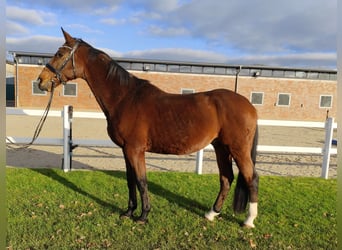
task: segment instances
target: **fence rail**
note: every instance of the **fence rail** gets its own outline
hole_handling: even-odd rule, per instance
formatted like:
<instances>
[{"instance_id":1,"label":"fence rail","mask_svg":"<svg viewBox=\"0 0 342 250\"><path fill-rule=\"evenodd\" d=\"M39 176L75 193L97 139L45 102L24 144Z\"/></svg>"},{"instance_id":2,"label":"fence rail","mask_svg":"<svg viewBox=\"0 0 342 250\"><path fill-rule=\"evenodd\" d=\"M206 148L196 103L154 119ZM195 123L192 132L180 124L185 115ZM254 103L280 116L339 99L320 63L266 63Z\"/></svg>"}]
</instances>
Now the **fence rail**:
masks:
<instances>
[{"instance_id":1,"label":"fence rail","mask_svg":"<svg viewBox=\"0 0 342 250\"><path fill-rule=\"evenodd\" d=\"M318 128L325 128L325 142L323 147L307 147L285 146L257 145L257 152L278 153L302 153L321 154L323 155L322 164L322 173L321 177L327 179L329 169L330 155L337 154L337 149L331 147L333 129L337 128L337 123L334 123L334 118L328 118L326 122L289 121L273 120L258 120L258 126L272 126L295 127ZM71 106L65 106L63 111L50 111L48 117L63 117L63 130L64 138L38 138L34 144L39 145L56 145L63 146L64 156L64 162L63 166L64 171L70 171L70 166L66 163L68 158L71 162L70 149L67 145L69 142L69 146L75 144L82 146L116 147L116 145L110 140L82 139L72 139L72 141L68 141L68 133L70 133L70 127L67 123L71 123L72 118L106 119L103 113L95 112L73 112L71 118L67 108ZM6 115L40 116L43 114L43 110L22 109L14 108L6 108ZM196 153L196 171L198 174L202 174L203 158L203 152L207 150L213 150L213 146L209 145L208 146ZM30 142L32 138L15 137L7 136L6 143L24 144Z\"/></svg>"}]
</instances>

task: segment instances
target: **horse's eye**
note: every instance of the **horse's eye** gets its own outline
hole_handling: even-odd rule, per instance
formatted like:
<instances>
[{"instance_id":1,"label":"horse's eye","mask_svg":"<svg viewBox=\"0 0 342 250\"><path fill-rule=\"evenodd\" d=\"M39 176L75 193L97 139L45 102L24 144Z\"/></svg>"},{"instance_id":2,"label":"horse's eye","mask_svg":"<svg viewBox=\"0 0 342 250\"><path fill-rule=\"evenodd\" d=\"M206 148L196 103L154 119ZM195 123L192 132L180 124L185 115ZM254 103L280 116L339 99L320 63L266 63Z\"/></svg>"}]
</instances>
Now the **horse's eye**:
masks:
<instances>
[{"instance_id":1,"label":"horse's eye","mask_svg":"<svg viewBox=\"0 0 342 250\"><path fill-rule=\"evenodd\" d=\"M63 54L62 53L58 51L57 53L56 51L55 57L59 57L59 58L63 56Z\"/></svg>"}]
</instances>

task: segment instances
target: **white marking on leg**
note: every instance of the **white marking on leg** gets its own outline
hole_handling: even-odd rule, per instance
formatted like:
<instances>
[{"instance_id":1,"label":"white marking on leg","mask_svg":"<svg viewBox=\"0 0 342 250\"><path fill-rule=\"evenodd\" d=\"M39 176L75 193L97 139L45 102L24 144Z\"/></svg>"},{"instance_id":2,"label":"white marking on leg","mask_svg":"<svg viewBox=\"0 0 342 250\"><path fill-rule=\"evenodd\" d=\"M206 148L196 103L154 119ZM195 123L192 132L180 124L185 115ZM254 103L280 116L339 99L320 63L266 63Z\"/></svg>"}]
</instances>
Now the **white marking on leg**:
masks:
<instances>
[{"instance_id":1,"label":"white marking on leg","mask_svg":"<svg viewBox=\"0 0 342 250\"><path fill-rule=\"evenodd\" d=\"M205 218L209 220L209 221L213 221L215 217L219 215L220 213L215 212L213 208L213 206L210 211L205 214Z\"/></svg>"},{"instance_id":2,"label":"white marking on leg","mask_svg":"<svg viewBox=\"0 0 342 250\"><path fill-rule=\"evenodd\" d=\"M253 223L254 220L257 216L257 202L252 203L251 201L249 204L249 211L248 216L244 223L245 226L250 228L254 228L256 226Z\"/></svg>"}]
</instances>

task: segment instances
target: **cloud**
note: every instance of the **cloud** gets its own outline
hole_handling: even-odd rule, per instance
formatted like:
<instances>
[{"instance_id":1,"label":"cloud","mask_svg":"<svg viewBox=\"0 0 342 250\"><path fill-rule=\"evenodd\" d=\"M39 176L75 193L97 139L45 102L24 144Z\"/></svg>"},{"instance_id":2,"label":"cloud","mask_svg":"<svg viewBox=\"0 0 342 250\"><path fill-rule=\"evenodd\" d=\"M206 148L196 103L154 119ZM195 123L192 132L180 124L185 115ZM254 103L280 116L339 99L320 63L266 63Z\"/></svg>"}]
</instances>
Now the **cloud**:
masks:
<instances>
[{"instance_id":1,"label":"cloud","mask_svg":"<svg viewBox=\"0 0 342 250\"><path fill-rule=\"evenodd\" d=\"M56 16L54 13L43 11L38 11L40 10L22 8L14 6L7 6L6 9L6 15L7 19L12 21L13 22L23 22L29 25L51 25L56 23Z\"/></svg>"},{"instance_id":2,"label":"cloud","mask_svg":"<svg viewBox=\"0 0 342 250\"><path fill-rule=\"evenodd\" d=\"M207 50L197 50L185 48L166 48L129 51L124 53L107 48L99 48L112 57L117 58L130 58L174 61L194 62L211 63L223 63L233 65L256 65L279 66L317 68L336 68L337 57L335 52L317 52L311 53L307 52L303 53L291 53L267 55L263 54L247 54L235 56L229 56ZM61 37L39 36L33 36L19 39L13 38L6 38L7 48L10 51L23 51L30 52L53 53L64 43L64 39Z\"/></svg>"},{"instance_id":3,"label":"cloud","mask_svg":"<svg viewBox=\"0 0 342 250\"><path fill-rule=\"evenodd\" d=\"M6 28L8 37L7 46L15 50L47 52L54 52L63 41L55 42L55 37L48 38L50 34L59 34L59 26L64 26L95 45L106 49L114 56L135 57L139 58L184 61L219 62L234 64L255 64L297 66L304 65L336 67L336 46L337 0L300 0L277 1L261 0L257 1L223 0L214 1L210 0L172 0L168 1L150 0L133 0L129 1L117 0L49 0L29 0L25 1L13 0L7 8L7 17ZM56 31L52 32L48 25L56 27ZM44 45L38 46L40 41L45 41ZM116 51L110 46L115 46ZM164 48L168 46L173 48Z\"/></svg>"},{"instance_id":4,"label":"cloud","mask_svg":"<svg viewBox=\"0 0 342 250\"><path fill-rule=\"evenodd\" d=\"M6 31L7 35L24 34L28 34L29 32L29 30L27 28L20 24L19 23L8 20L6 20Z\"/></svg>"},{"instance_id":5,"label":"cloud","mask_svg":"<svg viewBox=\"0 0 342 250\"><path fill-rule=\"evenodd\" d=\"M126 52L121 55L128 58L136 58L149 59L178 61L197 62L225 62L227 59L227 57L221 54L210 51L200 50L196 50L184 48L163 48L159 49L154 49Z\"/></svg>"},{"instance_id":6,"label":"cloud","mask_svg":"<svg viewBox=\"0 0 342 250\"><path fill-rule=\"evenodd\" d=\"M126 3L126 4L134 8L138 8L146 11L147 12L160 12L165 13L173 11L177 9L181 4L179 0L170 0L166 1L154 0L132 0Z\"/></svg>"},{"instance_id":7,"label":"cloud","mask_svg":"<svg viewBox=\"0 0 342 250\"><path fill-rule=\"evenodd\" d=\"M155 25L150 25L147 30L150 34L155 36L166 37L185 36L189 35L190 33L190 31L184 27L163 27L165 28Z\"/></svg>"},{"instance_id":8,"label":"cloud","mask_svg":"<svg viewBox=\"0 0 342 250\"><path fill-rule=\"evenodd\" d=\"M291 53L270 55L258 54L252 54L232 57L227 59L226 63L230 64L245 65L256 65L279 66L295 67L314 68L336 68L337 57L336 53L332 52L326 52L328 53L321 52L317 52L309 53Z\"/></svg>"},{"instance_id":9,"label":"cloud","mask_svg":"<svg viewBox=\"0 0 342 250\"><path fill-rule=\"evenodd\" d=\"M299 2L295 0L284 1L284 2L264 0L256 1L242 1L238 0L222 1L198 0L182 5L163 16L163 19L159 21L160 25L156 24L162 29L167 26L170 31L174 27L186 27L191 32L191 36L206 40L208 44L214 44L217 46L229 46L235 50L241 52L273 52L296 51L335 50L336 32L336 12L337 0L328 1L322 0L303 0ZM153 32L157 28L149 31Z\"/></svg>"},{"instance_id":10,"label":"cloud","mask_svg":"<svg viewBox=\"0 0 342 250\"><path fill-rule=\"evenodd\" d=\"M69 29L73 29L81 31L87 33L99 34L103 34L104 32L102 30L98 29L94 29L86 25L81 24L77 23L73 23L75 24L68 24L64 27L63 28Z\"/></svg>"},{"instance_id":11,"label":"cloud","mask_svg":"<svg viewBox=\"0 0 342 250\"><path fill-rule=\"evenodd\" d=\"M166 48L162 49L155 49L136 51L132 51L125 53L119 53L114 57L138 58L145 59L173 61L198 62L205 63L222 63L232 65L256 65L296 67L313 68L336 68L336 64L337 58L336 53L325 53L321 52L313 53L295 53L266 55L264 54L248 54L236 56L229 56L218 53L212 51L187 49L185 48Z\"/></svg>"},{"instance_id":12,"label":"cloud","mask_svg":"<svg viewBox=\"0 0 342 250\"><path fill-rule=\"evenodd\" d=\"M121 52L116 51L111 49L105 48L99 48L99 49L107 54L111 57L117 58L122 57L124 57L123 53Z\"/></svg>"},{"instance_id":13,"label":"cloud","mask_svg":"<svg viewBox=\"0 0 342 250\"><path fill-rule=\"evenodd\" d=\"M53 53L57 51L57 48L61 46L64 42L64 38L60 37L56 37L46 36L36 35L38 36L32 36L21 38L11 38L7 37L6 40L7 50L10 51L21 51L30 52L49 53Z\"/></svg>"},{"instance_id":14,"label":"cloud","mask_svg":"<svg viewBox=\"0 0 342 250\"><path fill-rule=\"evenodd\" d=\"M110 18L103 18L99 20L99 22L107 25L113 26L123 24L124 24L128 21L126 19L122 19Z\"/></svg>"},{"instance_id":15,"label":"cloud","mask_svg":"<svg viewBox=\"0 0 342 250\"><path fill-rule=\"evenodd\" d=\"M93 14L97 15L98 16L102 16L111 14L116 11L117 11L118 7L119 6L115 3L112 4L114 5L108 5L104 7L96 7L94 10Z\"/></svg>"},{"instance_id":16,"label":"cloud","mask_svg":"<svg viewBox=\"0 0 342 250\"><path fill-rule=\"evenodd\" d=\"M101 15L110 13L116 10L118 5L123 1L121 0L71 0L73 1L67 0L48 0L50 1L42 0L28 0L24 1L20 0L11 0L11 6L22 6L26 7L31 6L37 8L47 8L53 10L60 10L65 12L86 13L90 15L95 14Z\"/></svg>"}]
</instances>

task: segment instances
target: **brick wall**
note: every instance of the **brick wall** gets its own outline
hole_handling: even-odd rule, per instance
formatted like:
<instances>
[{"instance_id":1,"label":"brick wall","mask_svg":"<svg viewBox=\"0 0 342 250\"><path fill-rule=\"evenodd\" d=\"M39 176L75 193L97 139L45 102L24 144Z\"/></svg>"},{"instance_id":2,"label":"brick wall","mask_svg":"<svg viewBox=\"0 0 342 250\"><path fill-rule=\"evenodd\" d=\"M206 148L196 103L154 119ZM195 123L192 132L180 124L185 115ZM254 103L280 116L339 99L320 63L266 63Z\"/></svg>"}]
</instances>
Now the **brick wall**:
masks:
<instances>
[{"instance_id":1,"label":"brick wall","mask_svg":"<svg viewBox=\"0 0 342 250\"><path fill-rule=\"evenodd\" d=\"M337 82L329 80L314 80L282 78L254 77L246 77L240 76L238 80L238 92L250 100L251 92L264 92L264 101L262 105L256 105L260 119L298 120L305 121L324 121L326 116L327 108L319 108L320 95L333 95L332 108L329 109L329 116L336 117L337 103ZM134 71L130 72L140 78L149 80L160 88L168 92L175 93L181 93L181 88L193 89L197 92L219 88L225 88L234 90L235 82L235 76L174 73L165 73ZM32 94L32 81L36 79L43 67L35 65L19 65L18 70L18 75L19 97L18 106L43 109L46 105L50 94L42 96ZM62 109L63 105L73 105L75 110L83 110L96 111L100 110L98 105L86 82L82 80L78 79L72 82L77 82L77 97L69 97L63 96L63 90L62 86L56 89L52 107L54 109ZM276 105L278 96L278 93L287 93L291 94L290 106L284 107Z\"/></svg>"}]
</instances>

